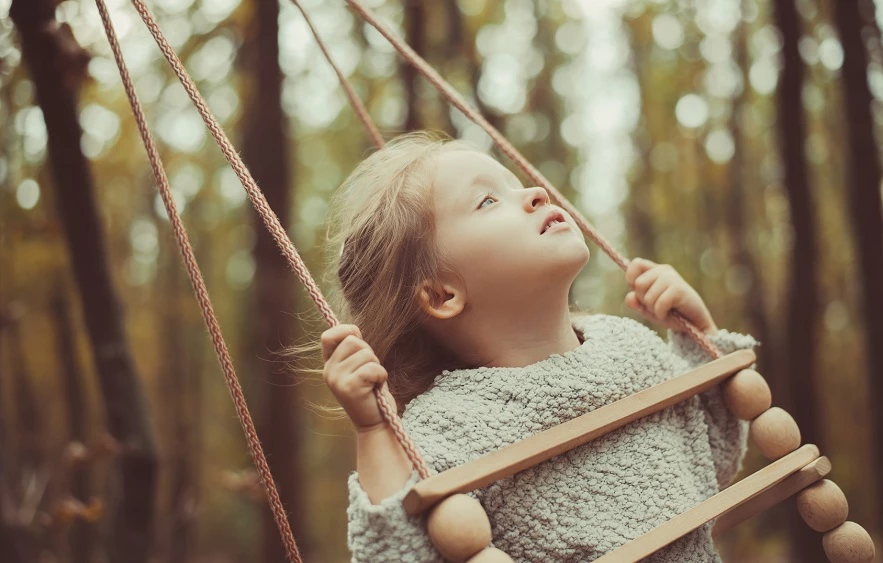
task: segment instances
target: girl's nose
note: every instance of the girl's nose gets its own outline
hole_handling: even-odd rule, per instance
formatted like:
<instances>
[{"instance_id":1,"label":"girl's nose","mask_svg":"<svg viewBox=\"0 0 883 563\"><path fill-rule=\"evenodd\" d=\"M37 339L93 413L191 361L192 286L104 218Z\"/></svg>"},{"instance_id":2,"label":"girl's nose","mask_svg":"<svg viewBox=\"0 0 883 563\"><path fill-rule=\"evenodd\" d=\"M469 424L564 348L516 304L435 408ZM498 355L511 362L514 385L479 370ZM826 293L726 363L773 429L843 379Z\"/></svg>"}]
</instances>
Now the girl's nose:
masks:
<instances>
[{"instance_id":1,"label":"girl's nose","mask_svg":"<svg viewBox=\"0 0 883 563\"><path fill-rule=\"evenodd\" d=\"M550 204L550 197L546 189L539 186L525 189L526 193L527 192L525 196L526 210L533 211L538 206L545 204Z\"/></svg>"}]
</instances>

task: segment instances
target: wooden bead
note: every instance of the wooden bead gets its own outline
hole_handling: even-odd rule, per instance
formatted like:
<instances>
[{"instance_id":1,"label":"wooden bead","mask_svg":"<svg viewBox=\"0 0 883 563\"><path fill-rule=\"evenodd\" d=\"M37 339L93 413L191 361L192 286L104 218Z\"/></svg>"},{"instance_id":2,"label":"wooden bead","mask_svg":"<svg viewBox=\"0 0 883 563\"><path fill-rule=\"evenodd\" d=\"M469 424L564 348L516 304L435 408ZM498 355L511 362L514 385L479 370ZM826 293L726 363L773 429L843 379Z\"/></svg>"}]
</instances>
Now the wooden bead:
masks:
<instances>
[{"instance_id":1,"label":"wooden bead","mask_svg":"<svg viewBox=\"0 0 883 563\"><path fill-rule=\"evenodd\" d=\"M447 560L457 562L465 561L488 546L491 540L491 527L488 517L480 503L470 496L463 494L455 494L442 501L430 512L427 522L428 533L435 547Z\"/></svg>"},{"instance_id":2,"label":"wooden bead","mask_svg":"<svg viewBox=\"0 0 883 563\"><path fill-rule=\"evenodd\" d=\"M772 407L753 420L750 425L750 436L753 442L767 459L776 460L800 447L801 439L800 431L792 416L779 407Z\"/></svg>"},{"instance_id":3,"label":"wooden bead","mask_svg":"<svg viewBox=\"0 0 883 563\"><path fill-rule=\"evenodd\" d=\"M804 489L796 496L796 503L798 511L809 527L818 532L827 532L845 522L848 515L848 503L845 495L839 487L832 480L824 479Z\"/></svg>"},{"instance_id":4,"label":"wooden bead","mask_svg":"<svg viewBox=\"0 0 883 563\"><path fill-rule=\"evenodd\" d=\"M752 420L770 408L772 400L770 388L765 379L756 370L744 369L734 375L724 382L722 386L722 392L725 403L733 415L742 420Z\"/></svg>"},{"instance_id":5,"label":"wooden bead","mask_svg":"<svg viewBox=\"0 0 883 563\"><path fill-rule=\"evenodd\" d=\"M504 552L496 548L488 547L468 560L468 563L514 563L511 557L510 557Z\"/></svg>"},{"instance_id":6,"label":"wooden bead","mask_svg":"<svg viewBox=\"0 0 883 563\"><path fill-rule=\"evenodd\" d=\"M833 563L869 563L875 559L875 547L873 541L867 531L859 525L851 521L847 521L824 535L822 541L824 550L829 560Z\"/></svg>"}]
</instances>

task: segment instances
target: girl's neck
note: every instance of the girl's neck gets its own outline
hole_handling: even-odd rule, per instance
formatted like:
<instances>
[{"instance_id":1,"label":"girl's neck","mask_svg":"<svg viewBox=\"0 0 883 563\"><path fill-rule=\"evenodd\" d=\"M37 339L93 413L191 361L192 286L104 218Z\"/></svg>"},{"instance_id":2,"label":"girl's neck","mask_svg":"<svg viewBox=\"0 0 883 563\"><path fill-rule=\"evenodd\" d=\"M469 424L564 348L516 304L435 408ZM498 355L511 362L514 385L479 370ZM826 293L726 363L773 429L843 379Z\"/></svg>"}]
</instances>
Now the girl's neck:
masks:
<instances>
[{"instance_id":1,"label":"girl's neck","mask_svg":"<svg viewBox=\"0 0 883 563\"><path fill-rule=\"evenodd\" d=\"M451 326L448 334L451 348L469 364L475 367L521 367L533 364L548 358L553 354L563 354L581 346L583 340L573 326L566 300L556 307L537 306L527 310L523 307L509 307L500 313L484 314L473 310L461 317L457 327Z\"/></svg>"}]
</instances>

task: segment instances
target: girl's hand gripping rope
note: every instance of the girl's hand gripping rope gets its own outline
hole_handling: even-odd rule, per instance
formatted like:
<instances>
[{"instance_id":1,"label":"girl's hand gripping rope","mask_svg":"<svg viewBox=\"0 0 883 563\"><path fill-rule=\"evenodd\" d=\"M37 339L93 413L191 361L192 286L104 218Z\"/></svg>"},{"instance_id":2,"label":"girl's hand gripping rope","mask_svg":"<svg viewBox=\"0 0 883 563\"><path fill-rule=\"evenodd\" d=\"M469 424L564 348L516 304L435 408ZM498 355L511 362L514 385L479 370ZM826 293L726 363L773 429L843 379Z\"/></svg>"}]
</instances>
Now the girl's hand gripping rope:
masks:
<instances>
[{"instance_id":1,"label":"girl's hand gripping rope","mask_svg":"<svg viewBox=\"0 0 883 563\"><path fill-rule=\"evenodd\" d=\"M323 332L321 339L323 358L325 362L323 373L324 380L353 423L358 432L368 431L387 425L379 408L373 390L375 386L382 385L382 392L394 407L395 402L386 385L388 375L370 346L361 337L361 333L357 326L350 324L339 324Z\"/></svg>"},{"instance_id":2,"label":"girl's hand gripping rope","mask_svg":"<svg viewBox=\"0 0 883 563\"><path fill-rule=\"evenodd\" d=\"M708 334L714 334L718 330L704 302L698 294L680 275L672 266L665 264L658 264L642 258L633 258L626 269L626 279L631 290L625 298L625 305L649 319L675 331L683 330L673 319L668 317L670 310L675 309L696 326L699 330Z\"/></svg>"}]
</instances>

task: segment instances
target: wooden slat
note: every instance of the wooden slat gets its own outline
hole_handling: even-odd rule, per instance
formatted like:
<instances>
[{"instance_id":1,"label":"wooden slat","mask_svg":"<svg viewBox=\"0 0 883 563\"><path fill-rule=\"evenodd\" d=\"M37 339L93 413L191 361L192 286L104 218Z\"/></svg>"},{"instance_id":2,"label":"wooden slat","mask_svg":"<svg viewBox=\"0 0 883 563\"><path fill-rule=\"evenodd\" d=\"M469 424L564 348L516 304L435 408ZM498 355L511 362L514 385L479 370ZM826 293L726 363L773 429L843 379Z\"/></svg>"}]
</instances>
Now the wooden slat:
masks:
<instances>
[{"instance_id":1,"label":"wooden slat","mask_svg":"<svg viewBox=\"0 0 883 563\"><path fill-rule=\"evenodd\" d=\"M472 491L552 458L645 416L671 406L712 387L733 374L752 365L757 358L752 350L739 350L659 384L498 450L417 483L404 499L403 504L409 514L418 514L451 494Z\"/></svg>"},{"instance_id":2,"label":"wooden slat","mask_svg":"<svg viewBox=\"0 0 883 563\"><path fill-rule=\"evenodd\" d=\"M712 533L715 538L726 532L733 527L788 498L823 478L830 473L832 466L828 457L822 456L813 461L781 482L765 490L755 497L737 506L721 515L715 523Z\"/></svg>"},{"instance_id":3,"label":"wooden slat","mask_svg":"<svg viewBox=\"0 0 883 563\"><path fill-rule=\"evenodd\" d=\"M768 488L797 472L820 455L816 445L807 444L765 467L699 504L613 551L595 560L595 563L617 563L636 562L692 531L714 518L755 497Z\"/></svg>"}]
</instances>

